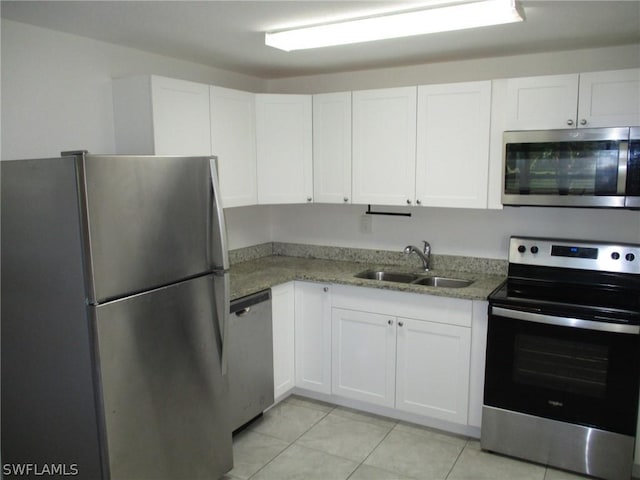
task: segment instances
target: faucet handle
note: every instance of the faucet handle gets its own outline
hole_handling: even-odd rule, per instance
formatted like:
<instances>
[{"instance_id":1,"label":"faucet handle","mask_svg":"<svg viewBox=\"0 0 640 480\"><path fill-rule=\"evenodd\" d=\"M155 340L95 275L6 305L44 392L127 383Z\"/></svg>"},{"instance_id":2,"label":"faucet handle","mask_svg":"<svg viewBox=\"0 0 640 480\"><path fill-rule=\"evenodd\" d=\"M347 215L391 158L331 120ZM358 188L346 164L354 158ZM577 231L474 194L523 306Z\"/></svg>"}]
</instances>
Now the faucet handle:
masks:
<instances>
[{"instance_id":1,"label":"faucet handle","mask_svg":"<svg viewBox=\"0 0 640 480\"><path fill-rule=\"evenodd\" d=\"M424 246L423 250L425 254L430 252L430 248L431 248L430 244L426 240L422 240Z\"/></svg>"}]
</instances>

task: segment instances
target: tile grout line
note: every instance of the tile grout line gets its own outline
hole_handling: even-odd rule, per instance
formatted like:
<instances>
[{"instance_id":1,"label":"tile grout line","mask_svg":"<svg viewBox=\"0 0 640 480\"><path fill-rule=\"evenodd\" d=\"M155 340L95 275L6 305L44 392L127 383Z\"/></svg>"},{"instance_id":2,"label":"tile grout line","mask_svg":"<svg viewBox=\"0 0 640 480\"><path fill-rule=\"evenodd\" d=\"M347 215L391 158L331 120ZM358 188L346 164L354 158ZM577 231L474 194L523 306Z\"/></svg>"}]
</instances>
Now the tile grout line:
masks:
<instances>
[{"instance_id":1,"label":"tile grout line","mask_svg":"<svg viewBox=\"0 0 640 480\"><path fill-rule=\"evenodd\" d=\"M369 453L357 466L352 473L348 476L346 480L350 479L353 475L361 466L365 464L366 461L372 454L384 441L389 435L397 426L399 422L395 422L394 424L379 442L373 447ZM396 473L394 472L389 472L392 473Z\"/></svg>"},{"instance_id":2,"label":"tile grout line","mask_svg":"<svg viewBox=\"0 0 640 480\"><path fill-rule=\"evenodd\" d=\"M283 450L252 474L247 480L250 480L256 476L260 472L294 445L294 444L298 439L312 428L319 422L323 419L337 407L333 407L329 412L325 412L320 410L302 406L303 405L295 405L301 408L305 408L310 410L314 410L325 414L321 417L308 428L292 441L290 441L288 445ZM278 438L272 435L263 434L274 438ZM289 441L280 439L278 439L284 441ZM262 433L260 432L254 432L257 433Z\"/></svg>"},{"instance_id":3,"label":"tile grout line","mask_svg":"<svg viewBox=\"0 0 640 480\"><path fill-rule=\"evenodd\" d=\"M455 460L451 466L446 476L445 475L445 480L447 480L458 462L464 451L468 446L470 440L465 440L465 444L461 450L460 451Z\"/></svg>"}]
</instances>

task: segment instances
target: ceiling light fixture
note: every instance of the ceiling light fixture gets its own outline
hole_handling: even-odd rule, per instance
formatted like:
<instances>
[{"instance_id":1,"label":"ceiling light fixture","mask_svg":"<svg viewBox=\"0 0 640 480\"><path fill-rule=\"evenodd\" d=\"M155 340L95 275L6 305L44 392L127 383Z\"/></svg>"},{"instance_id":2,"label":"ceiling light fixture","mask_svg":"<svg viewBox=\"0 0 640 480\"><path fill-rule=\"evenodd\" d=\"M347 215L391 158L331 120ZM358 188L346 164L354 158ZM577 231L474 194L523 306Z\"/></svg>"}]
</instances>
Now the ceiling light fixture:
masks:
<instances>
[{"instance_id":1,"label":"ceiling light fixture","mask_svg":"<svg viewBox=\"0 0 640 480\"><path fill-rule=\"evenodd\" d=\"M482 0L417 11L408 11L377 16L286 30L265 34L265 44L285 51L289 51L347 44L457 30L522 21L523 18L517 8L515 0Z\"/></svg>"}]
</instances>

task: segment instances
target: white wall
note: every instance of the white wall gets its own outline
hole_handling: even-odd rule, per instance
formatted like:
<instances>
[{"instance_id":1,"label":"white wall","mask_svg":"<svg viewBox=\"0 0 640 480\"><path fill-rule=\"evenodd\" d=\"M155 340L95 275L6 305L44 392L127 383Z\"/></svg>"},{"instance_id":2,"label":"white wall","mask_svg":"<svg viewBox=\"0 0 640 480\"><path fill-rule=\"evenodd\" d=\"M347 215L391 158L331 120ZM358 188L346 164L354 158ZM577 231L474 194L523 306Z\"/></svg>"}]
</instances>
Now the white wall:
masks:
<instances>
[{"instance_id":1,"label":"white wall","mask_svg":"<svg viewBox=\"0 0 640 480\"><path fill-rule=\"evenodd\" d=\"M421 240L429 241L435 254L461 255L503 259L507 258L508 239L510 235L520 235L583 239L636 243L640 242L640 213L631 211L517 207L489 211L485 210L435 208L394 208L393 211L412 212L412 217L372 216L372 233L362 233L361 221L367 207L363 205L290 205L273 207L270 221L274 241L392 250L400 251L408 244L421 245ZM390 211L390 208L373 206L373 210Z\"/></svg>"},{"instance_id":2,"label":"white wall","mask_svg":"<svg viewBox=\"0 0 640 480\"><path fill-rule=\"evenodd\" d=\"M320 93L401 86L483 80L524 76L546 75L620 69L640 67L640 44L623 46L499 57L447 62L371 70L266 80L267 92L280 93Z\"/></svg>"},{"instance_id":3,"label":"white wall","mask_svg":"<svg viewBox=\"0 0 640 480\"><path fill-rule=\"evenodd\" d=\"M264 82L260 79L128 48L2 19L1 27L2 73L1 77L2 101L2 136L1 159L11 159L55 156L64 150L86 149L95 153L115 153L111 87L111 78L144 73L151 73L252 91L261 91Z\"/></svg>"},{"instance_id":4,"label":"white wall","mask_svg":"<svg viewBox=\"0 0 640 480\"><path fill-rule=\"evenodd\" d=\"M228 239L230 249L236 249L260 244L272 241L272 237L271 214L272 210L271 206L261 206L238 207L225 209L225 215Z\"/></svg>"}]
</instances>

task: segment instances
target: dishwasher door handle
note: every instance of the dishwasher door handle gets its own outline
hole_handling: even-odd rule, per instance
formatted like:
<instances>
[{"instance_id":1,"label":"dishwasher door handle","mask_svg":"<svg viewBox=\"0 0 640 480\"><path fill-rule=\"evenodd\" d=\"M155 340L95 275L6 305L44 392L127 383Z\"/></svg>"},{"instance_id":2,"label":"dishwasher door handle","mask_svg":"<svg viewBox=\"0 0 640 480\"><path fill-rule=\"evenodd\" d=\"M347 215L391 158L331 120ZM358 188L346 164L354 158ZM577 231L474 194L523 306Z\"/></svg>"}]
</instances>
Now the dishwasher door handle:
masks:
<instances>
[{"instance_id":1,"label":"dishwasher door handle","mask_svg":"<svg viewBox=\"0 0 640 480\"><path fill-rule=\"evenodd\" d=\"M235 312L235 314L237 317L241 317L245 316L251 312L251 307L247 307Z\"/></svg>"}]
</instances>

